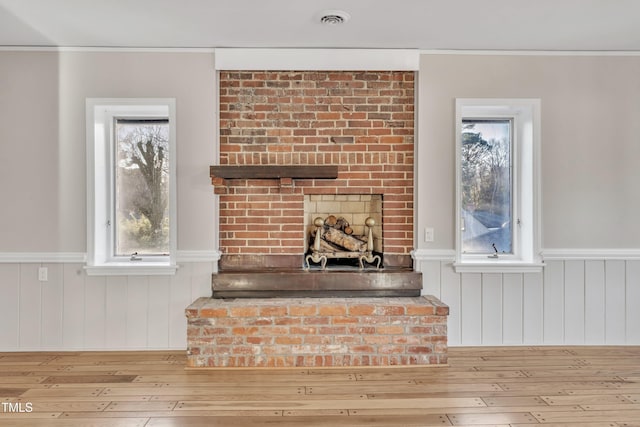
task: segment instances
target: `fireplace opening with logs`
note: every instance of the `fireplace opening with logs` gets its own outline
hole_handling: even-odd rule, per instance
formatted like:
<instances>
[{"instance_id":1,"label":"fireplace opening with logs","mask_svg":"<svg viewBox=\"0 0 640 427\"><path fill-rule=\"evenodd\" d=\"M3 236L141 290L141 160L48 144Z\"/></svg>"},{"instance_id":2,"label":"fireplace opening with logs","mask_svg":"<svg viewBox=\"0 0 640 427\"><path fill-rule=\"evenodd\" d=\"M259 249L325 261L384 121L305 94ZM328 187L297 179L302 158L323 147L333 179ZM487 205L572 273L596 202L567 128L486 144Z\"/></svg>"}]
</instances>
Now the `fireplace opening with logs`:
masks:
<instances>
[{"instance_id":1,"label":"fireplace opening with logs","mask_svg":"<svg viewBox=\"0 0 640 427\"><path fill-rule=\"evenodd\" d=\"M415 297L421 295L422 283L421 273L414 271L411 264L404 264L404 258L385 250L383 194L305 194L303 201L303 231L297 241L304 247L292 257L285 256L287 265L278 264L283 257L257 255L243 258L254 263L224 264L220 271L212 275L212 297L225 299L238 298L264 298L309 297L316 298L339 297Z\"/></svg>"},{"instance_id":2,"label":"fireplace opening with logs","mask_svg":"<svg viewBox=\"0 0 640 427\"><path fill-rule=\"evenodd\" d=\"M310 233L309 249L305 259L305 268L310 269L312 264L319 264L322 269L326 269L329 259L340 265L350 265L356 260L359 268L363 269L369 266L380 270L382 260L381 256L374 251L374 241L373 228L377 222L371 217L367 217L364 222L365 228L365 233L361 235L354 234L354 227L342 216L330 215L325 218L316 217L313 222L314 229Z\"/></svg>"}]
</instances>

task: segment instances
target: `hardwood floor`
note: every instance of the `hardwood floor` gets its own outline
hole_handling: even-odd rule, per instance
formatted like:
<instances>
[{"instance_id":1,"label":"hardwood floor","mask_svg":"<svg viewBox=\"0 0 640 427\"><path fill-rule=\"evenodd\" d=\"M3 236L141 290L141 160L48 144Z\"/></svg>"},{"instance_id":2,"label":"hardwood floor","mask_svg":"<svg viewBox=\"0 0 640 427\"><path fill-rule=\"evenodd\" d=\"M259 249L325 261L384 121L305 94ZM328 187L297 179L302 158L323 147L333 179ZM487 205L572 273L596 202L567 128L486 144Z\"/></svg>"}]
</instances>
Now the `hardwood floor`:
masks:
<instances>
[{"instance_id":1,"label":"hardwood floor","mask_svg":"<svg viewBox=\"0 0 640 427\"><path fill-rule=\"evenodd\" d=\"M525 426L539 425L559 427L640 427L640 347L485 347L450 349L450 367L397 368L249 370L185 370L184 352L144 352L0 353L0 425L5 426L293 426Z\"/></svg>"}]
</instances>

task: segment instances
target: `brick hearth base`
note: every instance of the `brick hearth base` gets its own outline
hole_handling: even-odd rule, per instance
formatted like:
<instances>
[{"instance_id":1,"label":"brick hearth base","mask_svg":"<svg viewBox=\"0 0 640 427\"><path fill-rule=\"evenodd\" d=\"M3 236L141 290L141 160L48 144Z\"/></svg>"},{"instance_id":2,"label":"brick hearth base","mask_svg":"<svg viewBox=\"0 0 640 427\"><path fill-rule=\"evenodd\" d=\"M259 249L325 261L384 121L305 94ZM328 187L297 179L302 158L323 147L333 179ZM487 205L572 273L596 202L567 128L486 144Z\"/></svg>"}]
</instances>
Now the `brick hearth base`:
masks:
<instances>
[{"instance_id":1,"label":"brick hearth base","mask_svg":"<svg viewBox=\"0 0 640 427\"><path fill-rule=\"evenodd\" d=\"M313 367L435 365L447 363L447 325L448 307L432 295L419 297L358 298L307 298L225 299L199 298L186 309L188 321L188 367Z\"/></svg>"}]
</instances>

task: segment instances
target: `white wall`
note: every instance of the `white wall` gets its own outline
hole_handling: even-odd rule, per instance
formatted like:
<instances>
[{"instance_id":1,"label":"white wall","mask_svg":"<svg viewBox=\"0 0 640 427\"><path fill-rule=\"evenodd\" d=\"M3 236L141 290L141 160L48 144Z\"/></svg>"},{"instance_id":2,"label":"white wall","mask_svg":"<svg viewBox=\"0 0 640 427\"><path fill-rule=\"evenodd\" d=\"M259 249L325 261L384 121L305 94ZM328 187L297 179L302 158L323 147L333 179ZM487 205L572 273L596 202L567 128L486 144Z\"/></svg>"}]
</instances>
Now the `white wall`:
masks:
<instances>
[{"instance_id":1,"label":"white wall","mask_svg":"<svg viewBox=\"0 0 640 427\"><path fill-rule=\"evenodd\" d=\"M424 274L425 292L436 295L451 306L450 344L640 344L640 319L634 309L640 299L640 223L636 219L640 204L639 138L640 132L640 56L536 56L438 55L426 54L421 57L418 100L417 247L433 257L417 265ZM0 197L0 260L0 346L0 350L59 349L185 348L184 308L195 298L210 294L209 280L215 264L208 259L214 248L214 200L207 167L214 162L215 132L215 78L212 52L34 52L0 51ZM178 245L181 267L176 277L86 277L80 259L86 247L84 106L86 97L173 97L177 98L178 164ZM455 97L542 98L543 248L556 254L541 274L454 274L448 258L454 243L454 101ZM55 259L65 262L48 264L49 282L37 282L37 266ZM425 226L435 228L435 241L429 244L421 240ZM570 255L572 251L587 254L582 258ZM605 257L615 250L615 260Z\"/></svg>"},{"instance_id":2,"label":"white wall","mask_svg":"<svg viewBox=\"0 0 640 427\"><path fill-rule=\"evenodd\" d=\"M455 98L540 98L542 117L541 149L543 248L579 248L586 249L621 248L636 249L640 247L640 224L635 213L640 210L640 169L637 164L640 153L638 138L640 134L640 56L612 56L422 55L419 79L419 118L418 235L422 236L423 227L434 227L436 240L432 243L419 242L421 249L452 249L454 245L455 150L454 141Z\"/></svg>"},{"instance_id":3,"label":"white wall","mask_svg":"<svg viewBox=\"0 0 640 427\"><path fill-rule=\"evenodd\" d=\"M45 252L84 253L86 245L85 116L85 99L91 97L167 97L176 98L177 130L178 248L184 251L212 251L214 247L214 225L212 220L214 201L208 167L214 162L215 132L215 77L212 53L91 52L28 52L0 51L0 158L4 161L0 171L0 188L3 204L0 214L0 253L25 252Z\"/></svg>"},{"instance_id":4,"label":"white wall","mask_svg":"<svg viewBox=\"0 0 640 427\"><path fill-rule=\"evenodd\" d=\"M0 51L0 194L2 201L0 218L0 350L73 349L186 348L186 321L183 309L198 297L210 294L210 275L214 268L214 198L208 168L214 162L215 134L215 77L212 52L160 52ZM178 243L178 272L176 276L112 277L87 277L81 263L86 250L85 101L89 97L176 97L177 129ZM48 267L49 281L38 282L37 269L42 265Z\"/></svg>"},{"instance_id":5,"label":"white wall","mask_svg":"<svg viewBox=\"0 0 640 427\"><path fill-rule=\"evenodd\" d=\"M450 305L449 337L451 345L552 344L640 344L640 319L634 308L640 300L640 279L638 257L640 245L640 224L636 214L640 207L640 145L637 140L640 133L640 56L516 55L467 55L426 54L421 57L419 85L417 224L418 247L424 260L417 266L424 274L425 293L434 294ZM455 234L455 152L454 139L455 98L540 98L542 115L542 251L547 265L541 274L456 274L451 265ZM424 227L435 228L435 240L432 244L422 241Z\"/></svg>"}]
</instances>

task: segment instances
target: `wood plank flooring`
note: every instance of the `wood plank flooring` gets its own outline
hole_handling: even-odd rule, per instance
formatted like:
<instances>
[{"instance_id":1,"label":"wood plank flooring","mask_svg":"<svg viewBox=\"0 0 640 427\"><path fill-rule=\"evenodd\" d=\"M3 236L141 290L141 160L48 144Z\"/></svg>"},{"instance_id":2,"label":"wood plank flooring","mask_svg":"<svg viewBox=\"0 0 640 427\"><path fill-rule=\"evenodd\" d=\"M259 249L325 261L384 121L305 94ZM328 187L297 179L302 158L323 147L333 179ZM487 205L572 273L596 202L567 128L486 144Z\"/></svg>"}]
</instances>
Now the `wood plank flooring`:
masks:
<instances>
[{"instance_id":1,"label":"wood plank flooring","mask_svg":"<svg viewBox=\"0 0 640 427\"><path fill-rule=\"evenodd\" d=\"M450 367L247 370L184 370L186 357L183 352L116 352L0 353L0 426L232 426L457 426L636 427L640 427L640 347L484 347L450 349Z\"/></svg>"}]
</instances>

